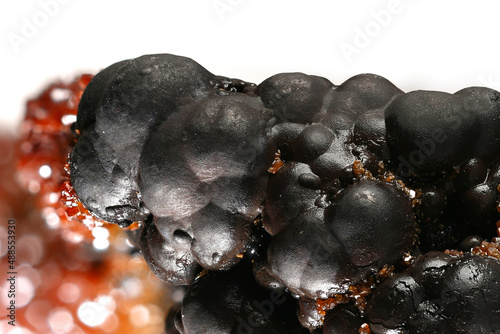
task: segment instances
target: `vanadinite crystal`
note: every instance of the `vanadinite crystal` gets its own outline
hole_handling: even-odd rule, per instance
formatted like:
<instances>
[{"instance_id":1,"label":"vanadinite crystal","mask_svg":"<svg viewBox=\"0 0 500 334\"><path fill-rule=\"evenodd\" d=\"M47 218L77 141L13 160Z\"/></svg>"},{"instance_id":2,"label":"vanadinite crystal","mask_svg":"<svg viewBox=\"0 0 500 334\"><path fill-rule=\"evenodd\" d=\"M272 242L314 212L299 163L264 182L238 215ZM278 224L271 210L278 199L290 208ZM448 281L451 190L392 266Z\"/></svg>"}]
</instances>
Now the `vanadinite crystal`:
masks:
<instances>
[{"instance_id":1,"label":"vanadinite crystal","mask_svg":"<svg viewBox=\"0 0 500 334\"><path fill-rule=\"evenodd\" d=\"M0 220L5 221L12 219L16 221L17 254L15 266L17 274L16 319L16 333L83 333L98 333L155 334L164 332L165 312L172 303L171 291L152 274L133 244L135 225L126 230L105 223L92 216L76 198L68 177L67 156L77 138L70 128L76 118L77 107L82 94L93 75L82 75L67 83L59 82L51 84L38 96L28 101L25 118L21 125L21 134L19 139L1 137L2 156L0 160ZM3 224L0 228L1 243L0 256L2 261L6 261L7 249L3 241L7 239L7 229ZM0 333L8 333L13 328L3 320L0 324ZM0 291L4 292L5 272L1 272ZM0 304L5 311L7 298L0 298Z\"/></svg>"}]
</instances>

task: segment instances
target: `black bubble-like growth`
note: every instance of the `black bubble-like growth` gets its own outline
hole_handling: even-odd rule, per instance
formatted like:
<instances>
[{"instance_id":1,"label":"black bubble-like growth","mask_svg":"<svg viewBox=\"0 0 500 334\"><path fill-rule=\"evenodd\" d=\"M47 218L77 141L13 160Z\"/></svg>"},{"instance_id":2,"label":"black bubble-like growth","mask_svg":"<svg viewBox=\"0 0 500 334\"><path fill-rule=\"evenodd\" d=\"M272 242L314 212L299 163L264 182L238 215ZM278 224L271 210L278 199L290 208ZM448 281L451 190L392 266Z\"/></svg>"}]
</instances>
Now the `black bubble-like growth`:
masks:
<instances>
[{"instance_id":1,"label":"black bubble-like growth","mask_svg":"<svg viewBox=\"0 0 500 334\"><path fill-rule=\"evenodd\" d=\"M442 92L430 91L414 91L397 97L385 110L385 114L388 142L394 160L406 165L407 173L430 173L448 169L465 161L475 150L474 142L478 139L480 131L478 118L468 110L464 108L463 101L459 96Z\"/></svg>"},{"instance_id":2,"label":"black bubble-like growth","mask_svg":"<svg viewBox=\"0 0 500 334\"><path fill-rule=\"evenodd\" d=\"M251 268L247 265L243 264L225 272L210 272L196 280L189 288L183 301L180 311L179 323L177 328L181 334L197 334L201 333L222 334L238 333L273 334L304 334L309 332L302 327L295 316L297 305L295 300L283 290L268 290L258 285L252 277Z\"/></svg>"},{"instance_id":3,"label":"black bubble-like growth","mask_svg":"<svg viewBox=\"0 0 500 334\"><path fill-rule=\"evenodd\" d=\"M389 330L395 330L399 332L420 333L500 333L500 282L498 278L500 274L500 263L497 259L468 255L461 257L456 257L437 252L430 252L402 273L396 275L379 285L369 297L366 312L371 326L375 333L385 333Z\"/></svg>"},{"instance_id":4,"label":"black bubble-like growth","mask_svg":"<svg viewBox=\"0 0 500 334\"><path fill-rule=\"evenodd\" d=\"M172 222L157 227L162 233L170 234L172 224L181 226L186 230L192 231L191 251L201 265L209 269L227 268L239 260L238 255L244 251L250 234L251 224L261 211L263 193L267 184L267 166L272 161L273 147L265 138L268 115L258 100L239 93L206 98L203 102L186 106L166 120L151 137L145 145L139 161L139 187L145 204L156 218L162 217L169 218Z\"/></svg>"},{"instance_id":5,"label":"black bubble-like growth","mask_svg":"<svg viewBox=\"0 0 500 334\"><path fill-rule=\"evenodd\" d=\"M500 184L500 92L484 87L468 87L453 94L422 90L405 93L381 75L358 74L337 85L324 78L302 73L278 73L257 85L241 80L212 74L192 59L163 53L121 61L96 74L83 93L74 130L77 141L70 157L71 183L81 202L94 216L126 228L135 221L141 227L128 235L156 276L168 283L189 286L181 310L171 312L167 320L167 332L177 333L321 333L351 333L369 330L374 333L499 333L499 265L496 259L464 255L458 258L435 250L456 249L468 252L490 239L493 254L498 232ZM330 310L329 297L347 303ZM271 294L284 293L283 303L271 300ZM426 254L408 268L411 255ZM395 275L383 281L392 269Z\"/></svg>"},{"instance_id":6,"label":"black bubble-like growth","mask_svg":"<svg viewBox=\"0 0 500 334\"><path fill-rule=\"evenodd\" d=\"M475 149L474 156L485 159L489 163L497 158L500 152L500 92L486 87L468 87L455 93L455 95L460 97L463 101L464 109L477 117L479 121L480 134L475 144Z\"/></svg>"},{"instance_id":7,"label":"black bubble-like growth","mask_svg":"<svg viewBox=\"0 0 500 334\"><path fill-rule=\"evenodd\" d=\"M311 299L325 299L336 293L344 293L351 283L360 280L364 273L358 272L353 264L347 259L344 247L339 240L332 235L321 221L303 218L282 231L273 238L268 249L268 259L267 270L275 277L286 285L292 293Z\"/></svg>"},{"instance_id":8,"label":"black bubble-like growth","mask_svg":"<svg viewBox=\"0 0 500 334\"><path fill-rule=\"evenodd\" d=\"M404 252L411 248L416 237L416 225L414 215L409 198L403 190L399 189L396 185L384 182L371 180L362 180L344 189L335 197L331 206L326 209L325 216L325 222L334 235L341 241L351 262L358 267L364 267L373 265L380 266L386 263L390 263L401 257Z\"/></svg>"},{"instance_id":9,"label":"black bubble-like growth","mask_svg":"<svg viewBox=\"0 0 500 334\"><path fill-rule=\"evenodd\" d=\"M361 180L341 191L333 198L332 203L324 212L324 218L318 214L318 208L304 208L299 211L293 224L281 228L271 241L268 251L268 271L287 286L294 294L310 299L327 298L337 293L345 293L350 285L355 285L372 270L379 268L386 264L390 264L401 258L405 252L413 246L417 232L415 220L410 201L405 192L393 184L372 180ZM310 198L308 203L315 203Z\"/></svg>"},{"instance_id":10,"label":"black bubble-like growth","mask_svg":"<svg viewBox=\"0 0 500 334\"><path fill-rule=\"evenodd\" d=\"M333 84L326 79L321 77L308 75L301 73L282 73L273 76L263 81L256 89L256 93L260 96L266 107L271 109L278 122L303 123L308 123L320 110L323 105L323 100L328 91L333 87Z\"/></svg>"},{"instance_id":11,"label":"black bubble-like growth","mask_svg":"<svg viewBox=\"0 0 500 334\"><path fill-rule=\"evenodd\" d=\"M266 206L265 212L264 227L271 235L275 235L288 226L299 220L305 215L322 216L324 208L318 207L315 203L320 199L321 179L313 173L307 164L292 162L288 162L276 174L269 177Z\"/></svg>"},{"instance_id":12,"label":"black bubble-like growth","mask_svg":"<svg viewBox=\"0 0 500 334\"><path fill-rule=\"evenodd\" d=\"M71 155L71 170L74 188L82 203L89 207L94 215L107 221L114 222L143 220L149 213L142 205L137 182L138 163L144 144L154 130L180 105L206 97L211 89L210 81L213 75L191 59L167 54L144 56L112 65L95 76L84 93L78 108L77 129L82 135Z\"/></svg>"},{"instance_id":13,"label":"black bubble-like growth","mask_svg":"<svg viewBox=\"0 0 500 334\"><path fill-rule=\"evenodd\" d=\"M363 323L359 312L360 311L350 305L346 306L336 306L330 313L329 311L324 320L323 329L322 334L337 334L358 333Z\"/></svg>"},{"instance_id":14,"label":"black bubble-like growth","mask_svg":"<svg viewBox=\"0 0 500 334\"><path fill-rule=\"evenodd\" d=\"M176 285L187 285L191 283L199 272L200 268L195 260L188 247L179 247L173 242L164 238L157 230L155 225L151 222L147 222L143 229L140 239L140 248L145 260L149 267L157 277L166 282Z\"/></svg>"}]
</instances>

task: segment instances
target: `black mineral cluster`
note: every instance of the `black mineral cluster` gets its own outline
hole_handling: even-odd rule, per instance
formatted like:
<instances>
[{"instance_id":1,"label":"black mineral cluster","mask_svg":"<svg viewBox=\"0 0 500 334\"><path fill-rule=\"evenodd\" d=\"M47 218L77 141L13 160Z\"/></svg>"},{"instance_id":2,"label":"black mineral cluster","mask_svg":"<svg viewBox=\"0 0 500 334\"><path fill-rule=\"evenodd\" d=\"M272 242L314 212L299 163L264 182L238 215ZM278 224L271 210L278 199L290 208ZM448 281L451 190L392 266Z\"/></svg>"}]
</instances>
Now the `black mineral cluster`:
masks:
<instances>
[{"instance_id":1,"label":"black mineral cluster","mask_svg":"<svg viewBox=\"0 0 500 334\"><path fill-rule=\"evenodd\" d=\"M166 321L167 334L232 333L500 333L500 256L494 257L498 239L500 164L500 92L482 87L468 87L453 94L433 91L404 92L380 75L358 74L338 86L322 77L300 73L280 73L257 85L236 79L214 75L189 58L160 53L123 61L107 67L93 78L82 96L74 129L78 139L70 157L71 182L80 200L95 217L125 227L137 222L142 226L136 243L154 274L167 283L186 286L184 301L170 311Z\"/></svg>"}]
</instances>

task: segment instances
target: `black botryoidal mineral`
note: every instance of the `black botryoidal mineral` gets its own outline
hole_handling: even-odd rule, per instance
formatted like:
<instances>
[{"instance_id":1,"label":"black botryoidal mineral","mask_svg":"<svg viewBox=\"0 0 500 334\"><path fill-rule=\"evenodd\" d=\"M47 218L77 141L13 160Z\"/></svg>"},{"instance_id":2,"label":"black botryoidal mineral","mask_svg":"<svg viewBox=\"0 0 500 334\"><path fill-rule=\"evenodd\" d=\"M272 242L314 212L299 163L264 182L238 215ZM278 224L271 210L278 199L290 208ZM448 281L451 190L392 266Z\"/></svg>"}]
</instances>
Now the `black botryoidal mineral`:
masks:
<instances>
[{"instance_id":1,"label":"black botryoidal mineral","mask_svg":"<svg viewBox=\"0 0 500 334\"><path fill-rule=\"evenodd\" d=\"M283 289L268 289L261 286L253 278L251 264L243 262L226 271L213 271L197 279L189 288L185 296L181 307L178 311L176 327L181 334L209 333L213 334L236 333L271 334L304 334L308 332L299 322L296 316L297 301Z\"/></svg>"},{"instance_id":2,"label":"black botryoidal mineral","mask_svg":"<svg viewBox=\"0 0 500 334\"><path fill-rule=\"evenodd\" d=\"M461 257L456 257L437 252L429 252L406 270L381 283L368 298L366 314L374 333L404 332L411 333L500 333L500 263L497 259L468 255Z\"/></svg>"},{"instance_id":3,"label":"black botryoidal mineral","mask_svg":"<svg viewBox=\"0 0 500 334\"><path fill-rule=\"evenodd\" d=\"M489 88L469 87L453 94L431 91L403 92L385 78L371 74L358 74L338 86L322 77L300 73L279 73L257 85L233 78L214 75L189 58L162 53L121 61L96 74L81 98L75 130L79 137L70 157L71 181L80 200L95 217L126 227L135 221L142 223L139 245L148 265L161 280L178 285L191 285L176 318L168 318L169 329L175 325L181 333L236 333L250 330L236 321L254 315L253 333L288 333L302 330L294 327L298 305L290 299L290 292L309 313L299 323L317 333L324 319L326 334L352 331L366 322L373 333L406 332L421 333L418 324L425 323L425 333L498 332L500 305L497 283L499 260L468 255L456 257L432 252L404 271L402 256L455 248L467 252L483 240L495 237L500 177L500 93ZM323 320L314 314L314 301L342 294L386 265L396 265L396 275L374 287L363 315L350 304L335 307ZM286 289L287 307L276 307L272 315L259 314L251 300ZM209 273L197 279L204 268Z\"/></svg>"}]
</instances>

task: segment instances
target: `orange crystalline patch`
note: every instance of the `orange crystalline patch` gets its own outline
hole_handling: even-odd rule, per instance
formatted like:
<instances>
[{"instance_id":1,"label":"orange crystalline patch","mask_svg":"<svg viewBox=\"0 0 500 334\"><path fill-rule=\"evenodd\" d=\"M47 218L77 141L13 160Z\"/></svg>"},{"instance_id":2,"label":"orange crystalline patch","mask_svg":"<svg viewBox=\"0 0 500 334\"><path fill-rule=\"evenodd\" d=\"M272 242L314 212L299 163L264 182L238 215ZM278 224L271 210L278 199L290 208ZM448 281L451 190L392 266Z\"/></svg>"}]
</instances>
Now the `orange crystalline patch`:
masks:
<instances>
[{"instance_id":1,"label":"orange crystalline patch","mask_svg":"<svg viewBox=\"0 0 500 334\"><path fill-rule=\"evenodd\" d=\"M21 126L21 135L17 155L17 178L22 188L35 196L36 206L42 213L48 224L53 228L60 226L66 231L65 236L79 236L69 238L79 240L84 239L89 240L93 238L89 230L78 221L69 220L62 205L62 200L61 188L68 177L69 166L67 164L68 155L75 141L75 137L71 132L71 125L76 119L78 105L84 90L93 76L89 74L84 74L67 83L59 82L51 84L38 96L28 101L25 118Z\"/></svg>"},{"instance_id":2,"label":"orange crystalline patch","mask_svg":"<svg viewBox=\"0 0 500 334\"><path fill-rule=\"evenodd\" d=\"M365 172L365 170L362 162L358 160L354 162L352 167L353 169L353 173L356 178L360 179L364 176Z\"/></svg>"},{"instance_id":3,"label":"orange crystalline patch","mask_svg":"<svg viewBox=\"0 0 500 334\"><path fill-rule=\"evenodd\" d=\"M272 174L276 174L280 168L284 165L284 163L281 159L281 153L279 149L275 154L274 160L271 167L268 170L268 172Z\"/></svg>"},{"instance_id":4,"label":"orange crystalline patch","mask_svg":"<svg viewBox=\"0 0 500 334\"><path fill-rule=\"evenodd\" d=\"M360 334L371 334L371 330L370 329L369 324L365 323L363 323L360 328L359 331Z\"/></svg>"},{"instance_id":5,"label":"orange crystalline patch","mask_svg":"<svg viewBox=\"0 0 500 334\"><path fill-rule=\"evenodd\" d=\"M444 253L449 255L457 257L462 256L464 255L463 251L453 250L445 250Z\"/></svg>"},{"instance_id":6,"label":"orange crystalline patch","mask_svg":"<svg viewBox=\"0 0 500 334\"><path fill-rule=\"evenodd\" d=\"M88 210L81 202L78 198L70 182L71 181L65 181L62 186L61 193L61 198L64 205L65 211L69 219L76 219L84 223L87 227L92 228L96 227L98 225L103 225L108 223L93 216Z\"/></svg>"},{"instance_id":7,"label":"orange crystalline patch","mask_svg":"<svg viewBox=\"0 0 500 334\"><path fill-rule=\"evenodd\" d=\"M355 306L363 312L366 306L366 297L371 293L372 285L373 287L373 282L369 281L370 282L363 282L355 286L353 286L349 287L349 292L350 296L354 301Z\"/></svg>"},{"instance_id":8,"label":"orange crystalline patch","mask_svg":"<svg viewBox=\"0 0 500 334\"><path fill-rule=\"evenodd\" d=\"M323 318L326 314L326 313L334 308L338 305L353 302L356 307L362 312L364 312L366 305L366 298L371 292L376 282L387 279L392 276L394 270L393 266L384 265L380 271L373 276L368 277L367 281L351 286L345 294L336 294L332 297L324 300L320 299L316 300L317 310L318 314ZM360 333L365 333L370 334L369 326L364 324L360 329Z\"/></svg>"},{"instance_id":9,"label":"orange crystalline patch","mask_svg":"<svg viewBox=\"0 0 500 334\"><path fill-rule=\"evenodd\" d=\"M483 241L480 246L474 247L471 252L472 254L479 255L487 256L496 258L500 260L500 244L493 242L489 242Z\"/></svg>"},{"instance_id":10,"label":"orange crystalline patch","mask_svg":"<svg viewBox=\"0 0 500 334\"><path fill-rule=\"evenodd\" d=\"M326 312L332 309L336 306L340 304L344 304L349 302L350 298L345 294L337 294L330 298L324 300L320 299L317 300L317 308L318 314L324 317L326 314Z\"/></svg>"}]
</instances>

